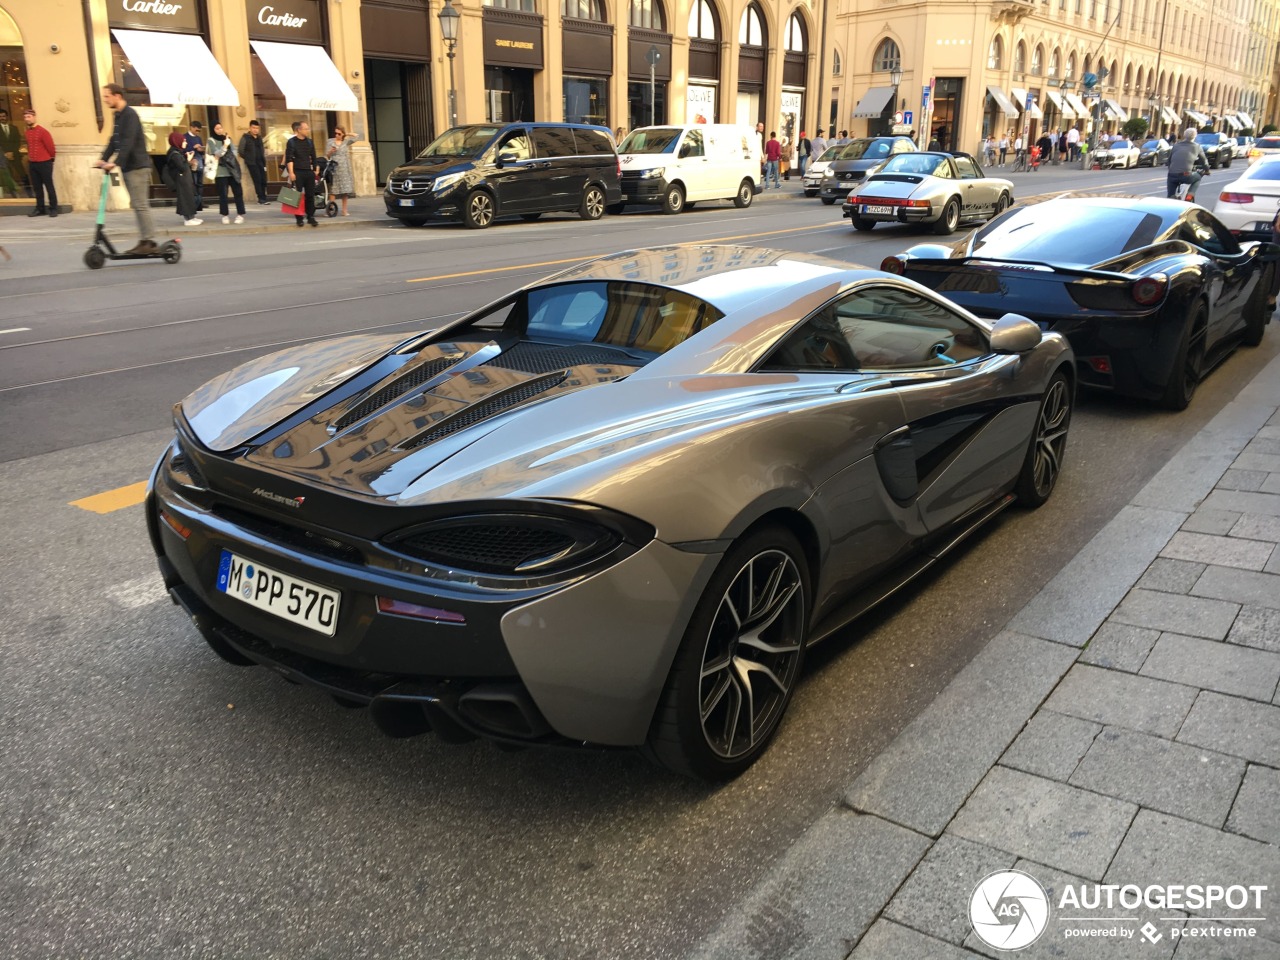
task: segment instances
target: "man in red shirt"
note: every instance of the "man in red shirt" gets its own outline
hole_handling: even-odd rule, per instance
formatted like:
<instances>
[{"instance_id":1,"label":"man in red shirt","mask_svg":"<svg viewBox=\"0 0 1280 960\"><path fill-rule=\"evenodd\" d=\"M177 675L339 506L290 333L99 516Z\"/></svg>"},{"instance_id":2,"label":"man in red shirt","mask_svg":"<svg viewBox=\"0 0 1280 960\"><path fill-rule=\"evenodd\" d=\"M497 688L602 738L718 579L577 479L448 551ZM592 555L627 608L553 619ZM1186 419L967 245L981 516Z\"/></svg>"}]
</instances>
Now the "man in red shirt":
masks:
<instances>
[{"instance_id":1,"label":"man in red shirt","mask_svg":"<svg viewBox=\"0 0 1280 960\"><path fill-rule=\"evenodd\" d=\"M766 168L763 187L767 188L769 180L772 179L775 188L782 189L779 177L779 162L781 157L782 149L780 142L776 138L776 132L770 132L768 140L765 145L764 156L766 163Z\"/></svg>"},{"instance_id":2,"label":"man in red shirt","mask_svg":"<svg viewBox=\"0 0 1280 960\"><path fill-rule=\"evenodd\" d=\"M30 180L37 208L28 215L32 217L48 214L51 218L58 216L58 204L53 172L56 148L50 132L37 123L37 115L33 109L26 109L23 116L27 128L26 135L28 150L27 160ZM48 197L46 206L45 196L46 192Z\"/></svg>"}]
</instances>

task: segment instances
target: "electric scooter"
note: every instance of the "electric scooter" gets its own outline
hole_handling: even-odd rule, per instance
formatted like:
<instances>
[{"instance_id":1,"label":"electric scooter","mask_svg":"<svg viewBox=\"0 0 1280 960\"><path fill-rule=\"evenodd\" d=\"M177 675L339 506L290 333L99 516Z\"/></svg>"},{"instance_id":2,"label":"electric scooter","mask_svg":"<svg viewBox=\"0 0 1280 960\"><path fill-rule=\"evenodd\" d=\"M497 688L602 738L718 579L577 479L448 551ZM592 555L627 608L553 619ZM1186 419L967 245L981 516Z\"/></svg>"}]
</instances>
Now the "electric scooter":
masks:
<instances>
[{"instance_id":1,"label":"electric scooter","mask_svg":"<svg viewBox=\"0 0 1280 960\"><path fill-rule=\"evenodd\" d=\"M86 250L83 258L85 265L91 269L100 269L108 259L117 260L161 259L170 264L175 264L181 259L182 249L179 240L175 238L158 245L155 251L150 253L134 253L117 250L105 233L105 218L109 187L120 183L118 170L112 170L109 175L105 173L102 179L102 186L93 245Z\"/></svg>"}]
</instances>

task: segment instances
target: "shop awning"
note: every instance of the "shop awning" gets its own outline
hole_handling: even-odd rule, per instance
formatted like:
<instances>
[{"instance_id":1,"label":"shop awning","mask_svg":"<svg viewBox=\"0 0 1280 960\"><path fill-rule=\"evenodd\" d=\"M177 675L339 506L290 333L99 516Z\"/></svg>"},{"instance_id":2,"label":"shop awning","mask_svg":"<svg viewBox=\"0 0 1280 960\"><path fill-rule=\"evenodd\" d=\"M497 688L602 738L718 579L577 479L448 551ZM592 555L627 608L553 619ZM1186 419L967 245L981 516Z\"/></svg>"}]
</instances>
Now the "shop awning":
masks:
<instances>
[{"instance_id":1,"label":"shop awning","mask_svg":"<svg viewBox=\"0 0 1280 960\"><path fill-rule=\"evenodd\" d=\"M1236 116L1229 114L1224 114L1221 119L1234 130L1238 130L1242 129L1242 124Z\"/></svg>"},{"instance_id":2,"label":"shop awning","mask_svg":"<svg viewBox=\"0 0 1280 960\"><path fill-rule=\"evenodd\" d=\"M286 107L291 110L325 110L355 112L359 109L357 99L324 48L319 46L251 40L251 45L285 96Z\"/></svg>"},{"instance_id":3,"label":"shop awning","mask_svg":"<svg viewBox=\"0 0 1280 960\"><path fill-rule=\"evenodd\" d=\"M1252 129L1254 126L1254 120L1246 113L1242 111L1237 114L1237 115L1242 124L1244 129Z\"/></svg>"},{"instance_id":4,"label":"shop awning","mask_svg":"<svg viewBox=\"0 0 1280 960\"><path fill-rule=\"evenodd\" d=\"M883 113L885 108L893 96L895 89L891 86L886 87L872 87L866 92L857 104L852 114L853 118L879 118Z\"/></svg>"},{"instance_id":5,"label":"shop awning","mask_svg":"<svg viewBox=\"0 0 1280 960\"><path fill-rule=\"evenodd\" d=\"M1059 112L1064 119L1075 119L1075 112L1065 101L1062 96L1058 91L1050 89L1046 89L1045 94Z\"/></svg>"},{"instance_id":6,"label":"shop awning","mask_svg":"<svg viewBox=\"0 0 1280 960\"><path fill-rule=\"evenodd\" d=\"M193 35L117 29L113 32L124 53L148 89L150 102L154 104L240 106L240 95L200 36Z\"/></svg>"},{"instance_id":7,"label":"shop awning","mask_svg":"<svg viewBox=\"0 0 1280 960\"><path fill-rule=\"evenodd\" d=\"M1011 93L1013 98L1013 102L1020 111L1026 109L1028 119L1041 119L1043 114L1033 97L1028 108L1027 103L1027 93L1024 89L1018 88L1011 88Z\"/></svg>"},{"instance_id":8,"label":"shop awning","mask_svg":"<svg viewBox=\"0 0 1280 960\"><path fill-rule=\"evenodd\" d=\"M1127 112L1114 100L1104 98L1102 101L1103 107L1109 117L1119 122L1126 122L1129 118Z\"/></svg>"},{"instance_id":9,"label":"shop awning","mask_svg":"<svg viewBox=\"0 0 1280 960\"><path fill-rule=\"evenodd\" d=\"M1011 102L1007 94L998 86L988 86L986 90L999 107L1006 117L1017 117L1019 112L1017 107Z\"/></svg>"},{"instance_id":10,"label":"shop awning","mask_svg":"<svg viewBox=\"0 0 1280 960\"><path fill-rule=\"evenodd\" d=\"M1208 116L1186 108L1183 113L1198 125L1206 125L1209 121Z\"/></svg>"},{"instance_id":11,"label":"shop awning","mask_svg":"<svg viewBox=\"0 0 1280 960\"><path fill-rule=\"evenodd\" d=\"M1064 96L1078 119L1086 119L1091 115L1089 109L1083 102L1077 94L1069 92Z\"/></svg>"},{"instance_id":12,"label":"shop awning","mask_svg":"<svg viewBox=\"0 0 1280 960\"><path fill-rule=\"evenodd\" d=\"M1175 125L1179 124L1180 118L1178 114L1169 107L1167 106L1162 107L1162 115L1164 122Z\"/></svg>"}]
</instances>

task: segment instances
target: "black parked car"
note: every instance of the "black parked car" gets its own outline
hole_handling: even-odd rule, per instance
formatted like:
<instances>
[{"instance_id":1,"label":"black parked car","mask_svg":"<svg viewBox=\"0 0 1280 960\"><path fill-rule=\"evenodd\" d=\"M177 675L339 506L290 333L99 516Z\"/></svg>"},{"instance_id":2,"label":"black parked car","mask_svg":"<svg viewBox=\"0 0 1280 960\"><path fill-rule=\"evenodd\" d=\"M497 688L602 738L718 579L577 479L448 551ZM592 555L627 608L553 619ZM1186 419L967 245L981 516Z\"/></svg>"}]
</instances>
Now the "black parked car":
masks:
<instances>
[{"instance_id":1,"label":"black parked car","mask_svg":"<svg viewBox=\"0 0 1280 960\"><path fill-rule=\"evenodd\" d=\"M1037 204L1016 207L954 245L922 244L885 259L881 268L918 281L981 317L993 318L1014 311L1066 336L1074 349L1079 383L1156 401L1173 409L1186 408L1200 379L1239 344L1259 345L1270 317L1267 301L1280 245L1239 241L1207 210L1181 201L1151 198L1070 195Z\"/></svg>"},{"instance_id":2,"label":"black parked car","mask_svg":"<svg viewBox=\"0 0 1280 960\"><path fill-rule=\"evenodd\" d=\"M1150 166L1155 167L1168 165L1171 147L1168 141L1161 138L1147 140L1139 146L1139 155L1136 162L1136 166Z\"/></svg>"},{"instance_id":3,"label":"black parked car","mask_svg":"<svg viewBox=\"0 0 1280 960\"><path fill-rule=\"evenodd\" d=\"M830 164L820 184L819 195L824 204L831 205L847 196L851 188L857 185L869 171L893 155L919 151L915 143L907 136L890 136L886 137L861 138L851 141Z\"/></svg>"},{"instance_id":4,"label":"black parked car","mask_svg":"<svg viewBox=\"0 0 1280 960\"><path fill-rule=\"evenodd\" d=\"M1233 149L1234 141L1225 134L1211 132L1198 134L1195 141L1201 145L1208 159L1211 168L1224 167L1230 167L1233 157Z\"/></svg>"},{"instance_id":5,"label":"black parked car","mask_svg":"<svg viewBox=\"0 0 1280 960\"><path fill-rule=\"evenodd\" d=\"M621 199L619 160L608 129L587 125L555 123L471 124L447 130L412 161L391 171L384 192L387 214L408 225L419 225L434 217L456 219L473 228L487 228L496 218L517 215L533 221L546 212L571 211L588 220L596 220Z\"/></svg>"}]
</instances>

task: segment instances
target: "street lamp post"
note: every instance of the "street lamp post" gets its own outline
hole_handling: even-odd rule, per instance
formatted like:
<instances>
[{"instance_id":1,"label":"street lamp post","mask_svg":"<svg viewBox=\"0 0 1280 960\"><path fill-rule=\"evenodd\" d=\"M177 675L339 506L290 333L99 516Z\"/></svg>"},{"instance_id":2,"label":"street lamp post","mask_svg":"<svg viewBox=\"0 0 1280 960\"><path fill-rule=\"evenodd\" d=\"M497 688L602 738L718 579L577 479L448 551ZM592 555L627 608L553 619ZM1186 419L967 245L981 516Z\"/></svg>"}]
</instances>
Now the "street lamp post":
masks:
<instances>
[{"instance_id":1,"label":"street lamp post","mask_svg":"<svg viewBox=\"0 0 1280 960\"><path fill-rule=\"evenodd\" d=\"M899 110L899 88L902 76L902 72L899 64L894 66L891 70L891 81L893 88L891 115L896 117ZM890 134L894 132L891 126ZM896 127L896 120L894 124Z\"/></svg>"},{"instance_id":2,"label":"street lamp post","mask_svg":"<svg viewBox=\"0 0 1280 960\"><path fill-rule=\"evenodd\" d=\"M442 38L445 44L449 65L449 77L450 81L449 96L449 113L450 127L457 126L456 89L454 68L455 50L458 38L458 32L461 15L452 5L451 0L446 0L438 15Z\"/></svg>"}]
</instances>

